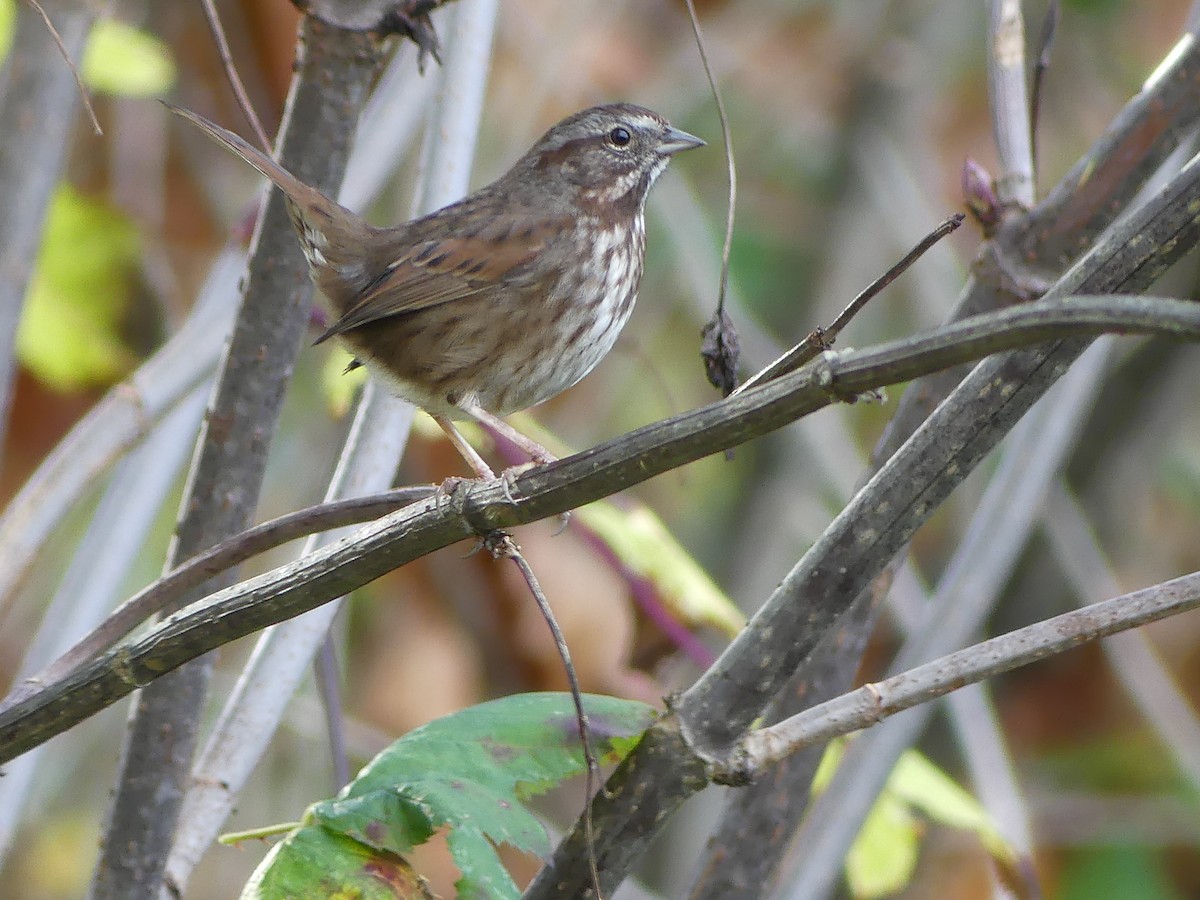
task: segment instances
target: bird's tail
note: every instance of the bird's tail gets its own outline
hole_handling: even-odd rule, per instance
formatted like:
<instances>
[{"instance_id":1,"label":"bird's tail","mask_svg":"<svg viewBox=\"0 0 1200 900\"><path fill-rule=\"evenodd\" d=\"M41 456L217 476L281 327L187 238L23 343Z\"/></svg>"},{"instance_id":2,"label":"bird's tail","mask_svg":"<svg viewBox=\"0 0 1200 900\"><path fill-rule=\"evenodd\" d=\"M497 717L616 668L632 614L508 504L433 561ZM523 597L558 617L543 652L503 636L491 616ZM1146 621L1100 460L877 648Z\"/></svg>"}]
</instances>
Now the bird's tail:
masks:
<instances>
[{"instance_id":1,"label":"bird's tail","mask_svg":"<svg viewBox=\"0 0 1200 900\"><path fill-rule=\"evenodd\" d=\"M234 133L193 112L163 101L164 105L172 112L194 124L213 140L244 160L279 187L289 198L303 206L312 206L318 208L338 207L336 203L316 189L302 182L281 165Z\"/></svg>"},{"instance_id":2,"label":"bird's tail","mask_svg":"<svg viewBox=\"0 0 1200 900\"><path fill-rule=\"evenodd\" d=\"M368 243L373 230L366 222L319 191L303 182L274 160L238 136L196 113L164 102L169 110L194 124L214 141L243 159L275 184L289 200L289 211L317 286L340 310L351 302L368 277L363 264L363 249Z\"/></svg>"}]
</instances>

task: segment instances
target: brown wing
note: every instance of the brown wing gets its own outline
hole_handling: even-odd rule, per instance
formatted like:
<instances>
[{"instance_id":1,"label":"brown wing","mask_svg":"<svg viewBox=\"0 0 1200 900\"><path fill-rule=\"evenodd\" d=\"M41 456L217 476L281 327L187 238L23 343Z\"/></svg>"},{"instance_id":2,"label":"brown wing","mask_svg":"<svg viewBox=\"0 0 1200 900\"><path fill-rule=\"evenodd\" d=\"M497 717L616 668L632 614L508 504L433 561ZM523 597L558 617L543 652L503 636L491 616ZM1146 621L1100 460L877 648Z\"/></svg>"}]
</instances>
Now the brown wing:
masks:
<instances>
[{"instance_id":1,"label":"brown wing","mask_svg":"<svg viewBox=\"0 0 1200 900\"><path fill-rule=\"evenodd\" d=\"M505 221L494 219L477 233L419 240L385 268L382 275L369 285L350 309L317 339L317 343L383 318L410 313L473 295L492 286L521 267L533 261L568 224L565 220L545 220L513 229L509 216Z\"/></svg>"}]
</instances>

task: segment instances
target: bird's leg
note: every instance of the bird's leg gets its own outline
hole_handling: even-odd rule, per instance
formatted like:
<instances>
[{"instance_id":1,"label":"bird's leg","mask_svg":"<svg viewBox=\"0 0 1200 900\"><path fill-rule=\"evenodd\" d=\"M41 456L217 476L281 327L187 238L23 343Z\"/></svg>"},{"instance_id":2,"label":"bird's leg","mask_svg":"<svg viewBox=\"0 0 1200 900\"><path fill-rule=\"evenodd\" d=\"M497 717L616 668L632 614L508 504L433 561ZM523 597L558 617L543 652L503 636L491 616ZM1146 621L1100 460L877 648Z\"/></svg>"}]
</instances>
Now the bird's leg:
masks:
<instances>
[{"instance_id":1,"label":"bird's leg","mask_svg":"<svg viewBox=\"0 0 1200 900\"><path fill-rule=\"evenodd\" d=\"M460 407L480 423L503 436L529 455L534 462L508 467L500 474L507 494L512 499L511 491L515 478L534 465L554 462L558 459L544 447L519 431L499 417L476 405ZM555 534L561 533L567 527L570 517L570 512L563 512L557 515L559 527Z\"/></svg>"},{"instance_id":2,"label":"bird's leg","mask_svg":"<svg viewBox=\"0 0 1200 900\"><path fill-rule=\"evenodd\" d=\"M494 480L497 476L473 447L469 444L456 427L448 418L438 414L430 414L434 420L444 432L454 446L468 463L478 477L486 481Z\"/></svg>"},{"instance_id":3,"label":"bird's leg","mask_svg":"<svg viewBox=\"0 0 1200 900\"><path fill-rule=\"evenodd\" d=\"M535 441L520 432L501 418L476 405L463 407L464 411L482 424L499 433L529 455L534 462L541 464L554 462L558 459L546 449Z\"/></svg>"}]
</instances>

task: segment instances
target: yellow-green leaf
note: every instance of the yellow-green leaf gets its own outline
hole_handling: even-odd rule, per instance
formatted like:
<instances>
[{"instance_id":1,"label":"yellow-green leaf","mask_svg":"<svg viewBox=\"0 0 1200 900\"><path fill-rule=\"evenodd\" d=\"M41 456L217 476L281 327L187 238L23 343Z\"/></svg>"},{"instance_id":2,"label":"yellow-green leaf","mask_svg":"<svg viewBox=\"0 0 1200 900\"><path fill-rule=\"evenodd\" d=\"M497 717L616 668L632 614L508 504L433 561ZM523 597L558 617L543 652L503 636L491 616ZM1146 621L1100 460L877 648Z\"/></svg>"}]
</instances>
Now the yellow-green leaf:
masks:
<instances>
[{"instance_id":1,"label":"yellow-green leaf","mask_svg":"<svg viewBox=\"0 0 1200 900\"><path fill-rule=\"evenodd\" d=\"M139 251L136 230L121 214L100 203L83 197L67 185L58 189L49 211L42 245L34 271L17 336L17 355L35 376L59 391L110 383L123 375L135 360L120 338L118 327L127 305L133 269Z\"/></svg>"},{"instance_id":2,"label":"yellow-green leaf","mask_svg":"<svg viewBox=\"0 0 1200 900\"><path fill-rule=\"evenodd\" d=\"M11 48L15 27L15 0L0 0L0 66L4 63Z\"/></svg>"},{"instance_id":3,"label":"yellow-green leaf","mask_svg":"<svg viewBox=\"0 0 1200 900\"><path fill-rule=\"evenodd\" d=\"M576 513L582 522L599 536L631 572L650 581L659 593L668 609L688 625L707 624L732 637L737 635L745 625L745 616L692 557L675 539L661 520L649 509L639 505L627 510L609 501L600 501L581 508ZM569 453L561 442L527 415L513 416L516 427L558 455Z\"/></svg>"},{"instance_id":4,"label":"yellow-green leaf","mask_svg":"<svg viewBox=\"0 0 1200 900\"><path fill-rule=\"evenodd\" d=\"M901 755L845 860L846 877L852 893L856 898L874 898L896 893L908 884L916 863L922 829L915 812L946 825L974 832L1004 873L1014 871L1017 863L1017 852L1001 835L990 815L972 795L917 751L909 749ZM816 793L824 791L844 756L847 739L838 739L830 742L814 777L813 788Z\"/></svg>"},{"instance_id":5,"label":"yellow-green leaf","mask_svg":"<svg viewBox=\"0 0 1200 900\"><path fill-rule=\"evenodd\" d=\"M154 96L167 91L175 80L175 66L169 50L165 44L156 37L125 24L109 19L96 21L89 37L80 68L82 78L88 86L98 91L117 95L141 97Z\"/></svg>"},{"instance_id":6,"label":"yellow-green leaf","mask_svg":"<svg viewBox=\"0 0 1200 900\"><path fill-rule=\"evenodd\" d=\"M994 858L1002 862L1015 862L1016 856L1014 849L1001 836L991 817L978 800L925 757L911 749L902 755L889 779L888 790L931 818L946 825L974 832Z\"/></svg>"},{"instance_id":7,"label":"yellow-green leaf","mask_svg":"<svg viewBox=\"0 0 1200 900\"><path fill-rule=\"evenodd\" d=\"M845 864L848 885L852 896L861 900L872 900L897 893L909 883L918 860L921 826L905 805L894 797L884 793L873 806L847 856Z\"/></svg>"},{"instance_id":8,"label":"yellow-green leaf","mask_svg":"<svg viewBox=\"0 0 1200 900\"><path fill-rule=\"evenodd\" d=\"M322 389L331 412L338 419L347 414L355 396L367 379L367 369L363 366L347 372L347 366L355 357L339 345L334 345L328 354L321 371L321 381Z\"/></svg>"},{"instance_id":9,"label":"yellow-green leaf","mask_svg":"<svg viewBox=\"0 0 1200 900\"><path fill-rule=\"evenodd\" d=\"M581 521L599 535L630 571L652 582L668 608L687 624L703 623L718 629L731 637L736 636L745 625L745 617L671 534L654 512L642 505L626 510L608 501L601 501L581 508L578 512Z\"/></svg>"}]
</instances>

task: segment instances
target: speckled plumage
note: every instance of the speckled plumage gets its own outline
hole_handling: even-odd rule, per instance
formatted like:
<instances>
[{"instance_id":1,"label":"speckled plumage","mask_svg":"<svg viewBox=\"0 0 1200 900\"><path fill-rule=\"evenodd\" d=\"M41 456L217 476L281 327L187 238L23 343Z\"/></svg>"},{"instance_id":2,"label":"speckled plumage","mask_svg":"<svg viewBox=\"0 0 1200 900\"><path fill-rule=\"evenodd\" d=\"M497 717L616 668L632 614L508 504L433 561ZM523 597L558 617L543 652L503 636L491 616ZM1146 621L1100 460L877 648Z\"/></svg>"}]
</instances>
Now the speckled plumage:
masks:
<instances>
[{"instance_id":1,"label":"speckled plumage","mask_svg":"<svg viewBox=\"0 0 1200 900\"><path fill-rule=\"evenodd\" d=\"M379 371L400 395L437 416L456 418L476 415L478 409L499 417L547 400L582 379L610 350L633 307L642 273L645 241L643 215L645 197L673 154L704 143L672 127L658 114L628 103L583 110L554 126L499 179L458 202L416 220L390 228L376 228L297 179L236 136L194 114L175 110L260 170L284 192L316 285L340 317L319 340L339 335L365 363Z\"/></svg>"}]
</instances>

